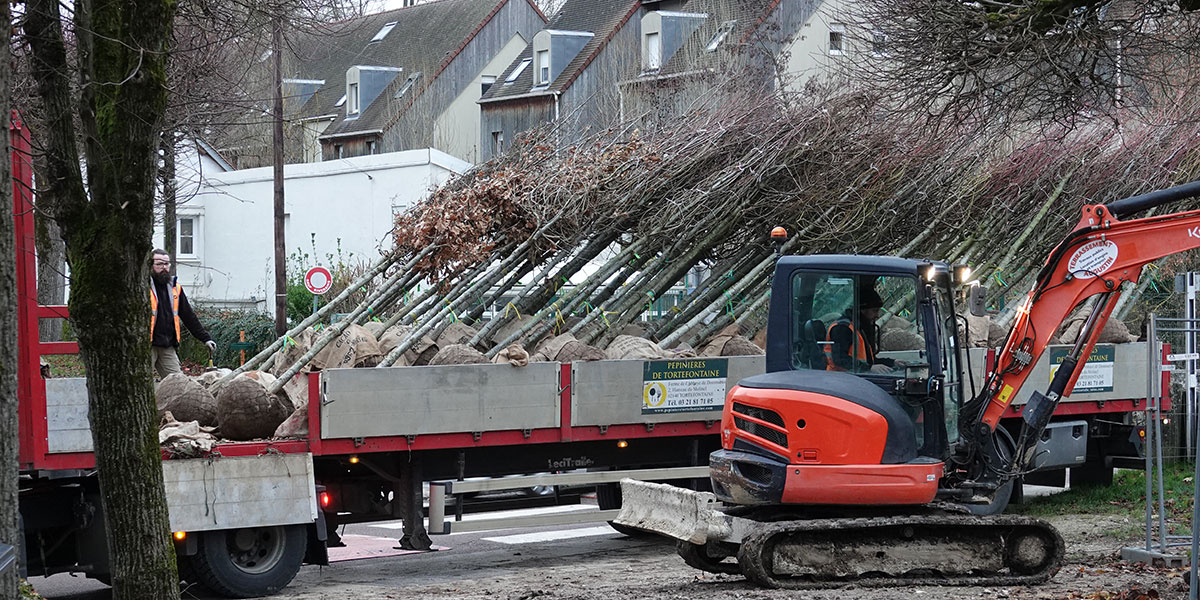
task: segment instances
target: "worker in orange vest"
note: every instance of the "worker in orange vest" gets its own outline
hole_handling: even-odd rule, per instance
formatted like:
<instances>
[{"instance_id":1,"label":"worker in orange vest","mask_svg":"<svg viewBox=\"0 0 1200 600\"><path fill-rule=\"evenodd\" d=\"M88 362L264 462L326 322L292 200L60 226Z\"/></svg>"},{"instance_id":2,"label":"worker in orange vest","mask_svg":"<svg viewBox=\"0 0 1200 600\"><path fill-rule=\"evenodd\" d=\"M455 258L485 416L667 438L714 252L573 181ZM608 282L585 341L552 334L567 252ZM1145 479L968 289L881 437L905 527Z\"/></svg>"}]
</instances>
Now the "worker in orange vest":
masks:
<instances>
[{"instance_id":1,"label":"worker in orange vest","mask_svg":"<svg viewBox=\"0 0 1200 600\"><path fill-rule=\"evenodd\" d=\"M826 355L827 370L836 371L887 373L891 372L896 364L892 359L877 357L879 332L875 324L880 316L883 303L877 292L870 288L864 288L860 293L856 311L849 308L828 330L827 341L832 343L823 344Z\"/></svg>"},{"instance_id":2,"label":"worker in orange vest","mask_svg":"<svg viewBox=\"0 0 1200 600\"><path fill-rule=\"evenodd\" d=\"M152 363L160 377L182 372L176 349L179 345L181 334L181 321L195 338L205 343L211 352L215 351L216 344L204 328L191 308L181 287L170 274L171 261L167 252L156 248L152 253L151 286L150 290L152 347L153 354Z\"/></svg>"}]
</instances>

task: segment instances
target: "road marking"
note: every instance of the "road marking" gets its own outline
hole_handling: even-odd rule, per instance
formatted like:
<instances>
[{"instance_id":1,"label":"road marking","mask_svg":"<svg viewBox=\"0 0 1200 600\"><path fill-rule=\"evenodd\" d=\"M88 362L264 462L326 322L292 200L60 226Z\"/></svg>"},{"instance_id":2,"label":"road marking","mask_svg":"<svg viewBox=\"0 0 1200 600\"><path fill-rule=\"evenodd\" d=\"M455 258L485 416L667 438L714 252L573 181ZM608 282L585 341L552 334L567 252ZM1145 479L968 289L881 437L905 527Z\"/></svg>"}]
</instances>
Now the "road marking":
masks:
<instances>
[{"instance_id":1,"label":"road marking","mask_svg":"<svg viewBox=\"0 0 1200 600\"><path fill-rule=\"evenodd\" d=\"M523 509L518 509L467 514L463 515L463 521L468 521L526 516L531 515L575 512L592 511L600 510L596 505L576 504ZM391 529L403 529L403 521L389 521L378 523L370 523L366 525L374 528ZM453 520L453 515L447 514L445 519L449 521Z\"/></svg>"},{"instance_id":2,"label":"road marking","mask_svg":"<svg viewBox=\"0 0 1200 600\"><path fill-rule=\"evenodd\" d=\"M605 535L620 535L608 525L577 529L542 532L495 537L484 537L483 540L506 544L526 544Z\"/></svg>"}]
</instances>

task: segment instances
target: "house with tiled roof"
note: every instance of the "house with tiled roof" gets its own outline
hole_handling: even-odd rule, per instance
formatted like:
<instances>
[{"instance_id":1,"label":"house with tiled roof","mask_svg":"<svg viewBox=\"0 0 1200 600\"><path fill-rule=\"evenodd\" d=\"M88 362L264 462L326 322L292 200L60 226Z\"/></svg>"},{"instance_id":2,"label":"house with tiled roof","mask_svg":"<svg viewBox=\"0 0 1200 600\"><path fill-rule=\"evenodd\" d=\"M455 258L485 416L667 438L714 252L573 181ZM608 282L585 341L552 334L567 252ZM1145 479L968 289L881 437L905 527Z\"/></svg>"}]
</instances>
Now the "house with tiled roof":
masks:
<instances>
[{"instance_id":1,"label":"house with tiled roof","mask_svg":"<svg viewBox=\"0 0 1200 600\"><path fill-rule=\"evenodd\" d=\"M832 0L691 0L665 10L662 2L651 4L655 9L642 16L642 62L620 83L623 115L649 125L658 120L673 119L725 101L730 96L758 94L800 81L804 76L791 70L802 69L805 76L823 72L829 65L804 45L806 29L811 27L823 8L831 4ZM792 58L799 48L802 56Z\"/></svg>"},{"instance_id":2,"label":"house with tiled roof","mask_svg":"<svg viewBox=\"0 0 1200 600\"><path fill-rule=\"evenodd\" d=\"M288 138L288 162L311 162L414 149L433 148L469 162L478 161L479 115L478 99L547 21L533 0L437 0L314 28L291 37L284 60L285 118L291 127ZM268 152L260 164L270 161Z\"/></svg>"},{"instance_id":3,"label":"house with tiled roof","mask_svg":"<svg viewBox=\"0 0 1200 600\"><path fill-rule=\"evenodd\" d=\"M798 70L809 76L829 67L826 49L812 38L814 28L825 30L830 0L568 0L551 21L504 71L500 80L481 99L481 158L490 158L512 143L515 135L544 123L556 122L560 142L627 120L671 119L697 109L706 102L721 102L721 95L710 93L719 81L739 83L737 90L770 89L794 79L786 71Z\"/></svg>"},{"instance_id":4,"label":"house with tiled roof","mask_svg":"<svg viewBox=\"0 0 1200 600\"><path fill-rule=\"evenodd\" d=\"M559 122L563 130L579 134L596 127L602 127L617 120L620 114L620 101L616 84L638 58L642 4L636 0L567 0L547 26L537 33L506 68L493 86L479 101L481 108L481 159L485 160L502 152L519 133L547 122Z\"/></svg>"}]
</instances>

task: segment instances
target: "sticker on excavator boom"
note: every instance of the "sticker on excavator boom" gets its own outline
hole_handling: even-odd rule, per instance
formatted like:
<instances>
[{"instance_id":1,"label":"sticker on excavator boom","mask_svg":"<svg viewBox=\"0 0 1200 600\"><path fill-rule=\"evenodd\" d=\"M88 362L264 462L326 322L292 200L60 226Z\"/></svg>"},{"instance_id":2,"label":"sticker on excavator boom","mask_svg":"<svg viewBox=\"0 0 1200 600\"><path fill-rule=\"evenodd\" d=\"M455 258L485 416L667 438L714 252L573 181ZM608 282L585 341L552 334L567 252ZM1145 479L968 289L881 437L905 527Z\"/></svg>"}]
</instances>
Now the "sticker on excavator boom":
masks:
<instances>
[{"instance_id":1,"label":"sticker on excavator boom","mask_svg":"<svg viewBox=\"0 0 1200 600\"><path fill-rule=\"evenodd\" d=\"M1014 389L1011 385L1005 385L998 396L998 401L1003 405L1007 405L1013 393Z\"/></svg>"},{"instance_id":2,"label":"sticker on excavator boom","mask_svg":"<svg viewBox=\"0 0 1200 600\"><path fill-rule=\"evenodd\" d=\"M1070 274L1079 279L1088 279L1101 275L1114 265L1118 256L1118 245L1108 240L1095 240L1078 248L1072 255L1067 264L1067 269Z\"/></svg>"}]
</instances>

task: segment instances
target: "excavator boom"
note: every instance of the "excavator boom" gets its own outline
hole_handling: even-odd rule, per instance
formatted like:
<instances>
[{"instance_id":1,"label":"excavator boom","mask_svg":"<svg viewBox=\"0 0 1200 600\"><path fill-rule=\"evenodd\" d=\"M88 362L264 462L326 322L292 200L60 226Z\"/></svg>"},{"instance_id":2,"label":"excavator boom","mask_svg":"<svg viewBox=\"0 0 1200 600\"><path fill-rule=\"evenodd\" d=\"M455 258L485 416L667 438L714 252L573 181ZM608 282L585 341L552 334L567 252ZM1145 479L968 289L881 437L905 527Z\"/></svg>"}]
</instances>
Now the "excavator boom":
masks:
<instances>
[{"instance_id":1,"label":"excavator boom","mask_svg":"<svg viewBox=\"0 0 1200 600\"><path fill-rule=\"evenodd\" d=\"M1060 325L1081 302L1094 297L1093 310L1071 351L1060 367L1046 392L1035 394L1024 412L1025 419L1015 472L1027 469L1033 457L1029 452L1062 397L1070 395L1080 374L1084 357L1089 356L1116 304L1113 300L1125 283L1137 283L1146 264L1163 257L1200 246L1200 210L1121 221L1104 205L1083 206L1081 219L1071 233L1056 247L1039 273L1033 287L1017 310L1017 316L977 405L982 407L977 420L994 430L1003 414L1026 381ZM1132 203L1125 200L1114 203L1117 208L1144 209L1153 204L1147 201ZM1177 196L1162 195L1156 198L1161 202L1176 200ZM1200 194L1200 187L1190 184L1184 188Z\"/></svg>"}]
</instances>

